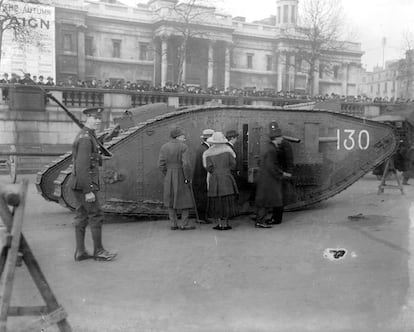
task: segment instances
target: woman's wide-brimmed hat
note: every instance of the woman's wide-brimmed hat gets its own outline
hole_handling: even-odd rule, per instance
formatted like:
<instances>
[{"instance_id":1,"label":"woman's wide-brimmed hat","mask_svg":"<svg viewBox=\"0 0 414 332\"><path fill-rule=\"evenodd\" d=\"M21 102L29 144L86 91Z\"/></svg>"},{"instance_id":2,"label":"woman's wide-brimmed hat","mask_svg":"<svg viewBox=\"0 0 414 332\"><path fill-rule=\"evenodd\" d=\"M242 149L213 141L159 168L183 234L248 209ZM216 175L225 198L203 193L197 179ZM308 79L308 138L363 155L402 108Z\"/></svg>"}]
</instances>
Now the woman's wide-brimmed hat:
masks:
<instances>
[{"instance_id":1,"label":"woman's wide-brimmed hat","mask_svg":"<svg viewBox=\"0 0 414 332\"><path fill-rule=\"evenodd\" d=\"M212 136L207 139L207 142L213 144L223 144L228 143L228 140L227 140L222 132L214 132Z\"/></svg>"},{"instance_id":2,"label":"woman's wide-brimmed hat","mask_svg":"<svg viewBox=\"0 0 414 332\"><path fill-rule=\"evenodd\" d=\"M203 129L202 135L199 137L204 138L208 138L212 136L214 132L214 130L212 129L205 129L204 131Z\"/></svg>"}]
</instances>

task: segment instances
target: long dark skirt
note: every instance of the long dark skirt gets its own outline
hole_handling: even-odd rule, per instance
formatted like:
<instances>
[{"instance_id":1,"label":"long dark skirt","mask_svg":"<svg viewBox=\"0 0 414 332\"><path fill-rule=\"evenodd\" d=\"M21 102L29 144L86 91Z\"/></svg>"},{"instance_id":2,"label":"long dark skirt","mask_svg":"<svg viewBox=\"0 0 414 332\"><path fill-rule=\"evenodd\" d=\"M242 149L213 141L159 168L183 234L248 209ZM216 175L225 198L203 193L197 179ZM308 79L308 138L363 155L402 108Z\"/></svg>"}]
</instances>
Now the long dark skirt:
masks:
<instances>
[{"instance_id":1,"label":"long dark skirt","mask_svg":"<svg viewBox=\"0 0 414 332\"><path fill-rule=\"evenodd\" d=\"M236 195L232 194L232 195L223 196L219 197L208 197L207 211L210 218L218 218L227 219L238 215L238 210L236 200Z\"/></svg>"}]
</instances>

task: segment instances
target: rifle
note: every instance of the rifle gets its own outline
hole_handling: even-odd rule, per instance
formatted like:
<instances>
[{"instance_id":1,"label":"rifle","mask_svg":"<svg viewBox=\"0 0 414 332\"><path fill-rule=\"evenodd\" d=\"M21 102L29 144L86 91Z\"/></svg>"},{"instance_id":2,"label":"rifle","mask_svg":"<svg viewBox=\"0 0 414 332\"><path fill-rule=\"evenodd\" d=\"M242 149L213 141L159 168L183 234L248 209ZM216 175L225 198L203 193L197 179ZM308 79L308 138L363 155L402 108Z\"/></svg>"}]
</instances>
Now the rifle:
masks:
<instances>
[{"instance_id":1,"label":"rifle","mask_svg":"<svg viewBox=\"0 0 414 332\"><path fill-rule=\"evenodd\" d=\"M301 141L301 139L294 137L288 136L284 136L282 137L288 141L295 143L300 143Z\"/></svg>"},{"instance_id":2,"label":"rifle","mask_svg":"<svg viewBox=\"0 0 414 332\"><path fill-rule=\"evenodd\" d=\"M39 88L48 98L54 101L57 105L61 107L73 122L82 130L85 126L82 122L63 105L57 98L50 93L45 90L39 85L34 82L31 77L29 78L33 83L33 84ZM97 139L95 140L102 154L107 157L111 157L114 155ZM25 74L26 74L23 70L19 70Z\"/></svg>"},{"instance_id":3,"label":"rifle","mask_svg":"<svg viewBox=\"0 0 414 332\"><path fill-rule=\"evenodd\" d=\"M54 96L51 94L46 92L46 96L52 100L61 107L74 123L80 127L82 129L86 126L73 114ZM97 138L96 141L102 154L107 157L112 157L113 155Z\"/></svg>"}]
</instances>

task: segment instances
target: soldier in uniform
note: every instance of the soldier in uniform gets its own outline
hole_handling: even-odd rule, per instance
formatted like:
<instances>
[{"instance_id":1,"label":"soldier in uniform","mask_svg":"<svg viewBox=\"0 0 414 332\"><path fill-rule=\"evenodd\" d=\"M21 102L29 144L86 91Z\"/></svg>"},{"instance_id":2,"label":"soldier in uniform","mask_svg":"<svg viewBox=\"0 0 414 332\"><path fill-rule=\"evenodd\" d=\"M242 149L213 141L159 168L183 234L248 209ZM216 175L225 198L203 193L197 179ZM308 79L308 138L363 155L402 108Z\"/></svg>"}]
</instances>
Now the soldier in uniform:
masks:
<instances>
[{"instance_id":1,"label":"soldier in uniform","mask_svg":"<svg viewBox=\"0 0 414 332\"><path fill-rule=\"evenodd\" d=\"M188 147L185 143L185 134L181 129L177 127L170 132L171 140L162 146L159 153L158 166L164 176L164 190L163 194L164 204L168 209L171 226L171 230L191 230L196 229L194 225L190 224L189 217L189 210L194 207L191 189L192 170ZM181 210L181 226L178 225L177 214Z\"/></svg>"},{"instance_id":2,"label":"soldier in uniform","mask_svg":"<svg viewBox=\"0 0 414 332\"><path fill-rule=\"evenodd\" d=\"M293 165L293 153L290 144L283 138L281 130L276 122L271 122L269 135L270 141L266 151L262 157L258 176L256 194L257 218L255 227L264 228L268 228L273 227L270 225L279 224L282 222L284 207L286 200L284 189L284 182L292 177ZM266 222L265 218L268 210L272 210L272 219Z\"/></svg>"},{"instance_id":3,"label":"soldier in uniform","mask_svg":"<svg viewBox=\"0 0 414 332\"><path fill-rule=\"evenodd\" d=\"M198 212L199 218L199 222L205 224L210 224L211 222L207 217L206 213L207 205L207 172L203 165L202 157L204 152L211 146L206 140L213 135L214 131L213 129L205 129L200 137L202 141L201 145L197 148L196 153L192 185Z\"/></svg>"},{"instance_id":4,"label":"soldier in uniform","mask_svg":"<svg viewBox=\"0 0 414 332\"><path fill-rule=\"evenodd\" d=\"M76 137L72 147L73 164L72 179L72 189L79 206L76 211L75 222L76 247L75 256L75 261L80 261L92 258L99 261L110 261L114 259L117 254L106 251L102 244L102 230L103 214L100 207L97 193L100 189L99 184L99 167L102 162L102 158L99 152L99 147L95 132L101 122L103 108L90 108L83 111L87 118L85 125L81 130ZM90 226L94 249L93 255L90 255L84 245L86 226Z\"/></svg>"}]
</instances>

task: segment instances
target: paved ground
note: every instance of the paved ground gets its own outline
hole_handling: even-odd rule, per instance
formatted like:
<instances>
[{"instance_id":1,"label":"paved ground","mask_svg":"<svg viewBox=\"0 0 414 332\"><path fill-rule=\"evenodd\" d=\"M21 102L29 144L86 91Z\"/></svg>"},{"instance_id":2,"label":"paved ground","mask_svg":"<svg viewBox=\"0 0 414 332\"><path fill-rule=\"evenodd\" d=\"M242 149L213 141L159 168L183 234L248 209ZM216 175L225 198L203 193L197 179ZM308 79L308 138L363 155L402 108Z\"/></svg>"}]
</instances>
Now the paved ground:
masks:
<instances>
[{"instance_id":1,"label":"paved ground","mask_svg":"<svg viewBox=\"0 0 414 332\"><path fill-rule=\"evenodd\" d=\"M232 231L218 232L205 225L194 231L170 231L167 221L147 221L104 224L104 244L109 250L116 249L120 257L114 262L104 263L89 261L75 263L73 259L74 239L71 213L54 203L44 201L31 185L28 198L24 232L56 296L69 315L69 321L75 332L201 331L205 332L234 331L281 331L285 332L320 331L414 331L414 293L411 285L414 271L413 259L414 237L410 219L414 219L414 179L403 197L397 190L386 190L385 194L377 195L378 181L368 175L341 194L323 203L315 209L287 214L283 224L268 230L256 229L246 216L234 221ZM13 305L38 305L42 302L24 268L18 268L13 294ZM331 260L323 254L327 248L344 248L347 252L343 259ZM18 330L28 319L11 317L8 325L10 331ZM352 221L346 217L363 213L364 218ZM86 244L91 247L89 231ZM46 331L57 331L54 327Z\"/></svg>"}]
</instances>

